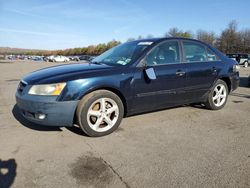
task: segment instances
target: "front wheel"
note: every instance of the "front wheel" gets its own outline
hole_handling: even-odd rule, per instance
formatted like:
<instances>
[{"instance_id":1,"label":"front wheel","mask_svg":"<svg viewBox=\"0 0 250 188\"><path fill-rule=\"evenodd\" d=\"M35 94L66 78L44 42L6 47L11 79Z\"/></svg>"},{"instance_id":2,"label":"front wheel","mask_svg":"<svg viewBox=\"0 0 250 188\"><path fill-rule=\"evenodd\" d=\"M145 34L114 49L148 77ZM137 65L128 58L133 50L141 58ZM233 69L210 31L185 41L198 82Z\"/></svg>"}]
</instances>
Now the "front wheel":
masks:
<instances>
[{"instance_id":1,"label":"front wheel","mask_svg":"<svg viewBox=\"0 0 250 188\"><path fill-rule=\"evenodd\" d=\"M209 109L214 110L218 110L224 107L227 101L228 95L228 88L226 83L222 80L217 80L217 82L216 82L208 96L207 101L206 100L205 106Z\"/></svg>"},{"instance_id":2,"label":"front wheel","mask_svg":"<svg viewBox=\"0 0 250 188\"><path fill-rule=\"evenodd\" d=\"M109 134L116 130L120 124L124 114L124 109L123 104L121 100L117 95L112 92L105 90L99 90L91 93L85 96L80 102L77 108L76 114L78 123L81 128L87 135L95 137L102 136Z\"/></svg>"}]
</instances>

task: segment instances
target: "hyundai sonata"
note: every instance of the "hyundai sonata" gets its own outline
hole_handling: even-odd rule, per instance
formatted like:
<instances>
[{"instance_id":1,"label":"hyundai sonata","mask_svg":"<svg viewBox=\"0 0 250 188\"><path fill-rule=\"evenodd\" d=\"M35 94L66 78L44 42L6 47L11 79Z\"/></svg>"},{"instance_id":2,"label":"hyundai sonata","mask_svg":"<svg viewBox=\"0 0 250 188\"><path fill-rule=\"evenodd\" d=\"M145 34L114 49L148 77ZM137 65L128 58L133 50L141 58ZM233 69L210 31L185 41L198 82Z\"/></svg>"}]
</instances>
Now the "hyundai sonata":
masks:
<instances>
[{"instance_id":1,"label":"hyundai sonata","mask_svg":"<svg viewBox=\"0 0 250 188\"><path fill-rule=\"evenodd\" d=\"M47 68L30 73L21 80L16 93L16 97L17 105L24 117L35 123L50 126L72 126L77 123L85 133L90 136L101 136L106 135L116 130L121 122L122 118L134 114L142 113L190 103L203 103L208 109L217 110L223 108L226 104L229 92L235 90L239 84L239 77L238 66L235 61L230 59L213 47L200 41L180 38L159 38L128 42L117 46L107 51L94 59L88 64L77 64L63 65Z\"/></svg>"}]
</instances>

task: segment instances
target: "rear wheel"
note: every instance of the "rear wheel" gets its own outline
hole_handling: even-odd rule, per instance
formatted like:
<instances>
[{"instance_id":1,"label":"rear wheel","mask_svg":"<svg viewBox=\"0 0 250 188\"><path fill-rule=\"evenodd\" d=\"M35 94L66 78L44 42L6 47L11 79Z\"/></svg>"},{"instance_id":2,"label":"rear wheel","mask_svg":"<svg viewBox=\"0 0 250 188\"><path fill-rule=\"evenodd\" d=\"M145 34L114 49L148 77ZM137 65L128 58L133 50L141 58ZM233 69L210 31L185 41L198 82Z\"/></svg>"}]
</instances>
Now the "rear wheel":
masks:
<instances>
[{"instance_id":1,"label":"rear wheel","mask_svg":"<svg viewBox=\"0 0 250 188\"><path fill-rule=\"evenodd\" d=\"M218 110L224 107L227 101L228 95L228 88L226 83L222 80L218 80L213 87L210 93L209 94L206 102L205 105L208 109L217 110Z\"/></svg>"},{"instance_id":2,"label":"rear wheel","mask_svg":"<svg viewBox=\"0 0 250 188\"><path fill-rule=\"evenodd\" d=\"M103 136L111 133L118 128L120 124L124 114L124 110L122 101L117 95L112 92L105 90L99 90L91 93L85 96L80 102L77 108L76 114L78 123L81 128L87 135L96 137L99 136Z\"/></svg>"},{"instance_id":3,"label":"rear wheel","mask_svg":"<svg viewBox=\"0 0 250 188\"><path fill-rule=\"evenodd\" d=\"M247 68L248 66L248 62L246 62L248 61L244 62L244 67Z\"/></svg>"}]
</instances>

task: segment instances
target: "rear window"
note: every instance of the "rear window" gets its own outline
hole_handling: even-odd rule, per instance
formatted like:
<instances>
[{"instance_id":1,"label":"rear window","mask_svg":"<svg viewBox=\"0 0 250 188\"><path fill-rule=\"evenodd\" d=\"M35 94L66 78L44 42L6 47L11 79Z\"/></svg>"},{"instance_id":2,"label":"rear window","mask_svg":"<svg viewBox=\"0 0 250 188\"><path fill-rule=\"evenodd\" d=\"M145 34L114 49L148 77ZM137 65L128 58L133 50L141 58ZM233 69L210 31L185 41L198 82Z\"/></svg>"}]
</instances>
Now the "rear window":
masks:
<instances>
[{"instance_id":1,"label":"rear window","mask_svg":"<svg viewBox=\"0 0 250 188\"><path fill-rule=\"evenodd\" d=\"M248 55L247 54L243 54L239 57L246 59L248 59Z\"/></svg>"},{"instance_id":2,"label":"rear window","mask_svg":"<svg viewBox=\"0 0 250 188\"><path fill-rule=\"evenodd\" d=\"M248 54L228 54L226 55L230 58L238 58L239 57L243 59L247 59L249 57Z\"/></svg>"},{"instance_id":3,"label":"rear window","mask_svg":"<svg viewBox=\"0 0 250 188\"><path fill-rule=\"evenodd\" d=\"M215 61L219 60L219 59L215 52L212 51L212 50L205 46L197 43L195 42L183 42L184 51L185 55L186 62L204 62Z\"/></svg>"},{"instance_id":4,"label":"rear window","mask_svg":"<svg viewBox=\"0 0 250 188\"><path fill-rule=\"evenodd\" d=\"M207 61L207 58L206 51L205 47L199 44L191 42L183 42L184 51L185 55L185 58L187 62L198 62Z\"/></svg>"}]
</instances>

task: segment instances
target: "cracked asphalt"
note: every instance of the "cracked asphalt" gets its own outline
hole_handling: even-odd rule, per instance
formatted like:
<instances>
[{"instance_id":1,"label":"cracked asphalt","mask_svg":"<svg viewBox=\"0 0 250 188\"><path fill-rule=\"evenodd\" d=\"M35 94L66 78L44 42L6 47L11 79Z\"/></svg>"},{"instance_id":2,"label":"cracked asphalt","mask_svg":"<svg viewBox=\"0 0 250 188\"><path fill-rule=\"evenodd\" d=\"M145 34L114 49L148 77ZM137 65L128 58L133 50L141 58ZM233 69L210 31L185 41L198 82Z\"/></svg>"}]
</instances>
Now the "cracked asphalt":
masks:
<instances>
[{"instance_id":1,"label":"cracked asphalt","mask_svg":"<svg viewBox=\"0 0 250 188\"><path fill-rule=\"evenodd\" d=\"M46 187L51 188L58 187L62 188L67 187L178 187L250 187L250 89L247 85L247 78L250 74L250 68L244 68L240 69L241 81L240 87L230 95L227 105L221 111L210 111L198 106L183 106L141 115L125 118L118 130L108 136L97 138L90 138L84 135L78 127L68 128L62 128L37 126L24 120L18 113L15 103L15 92L20 78L29 72L42 68L55 65L53 63L23 62L15 62L13 63L0 63L0 187Z\"/></svg>"}]
</instances>

